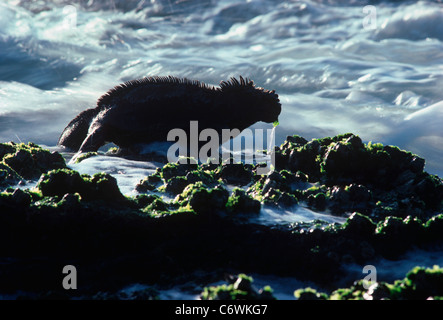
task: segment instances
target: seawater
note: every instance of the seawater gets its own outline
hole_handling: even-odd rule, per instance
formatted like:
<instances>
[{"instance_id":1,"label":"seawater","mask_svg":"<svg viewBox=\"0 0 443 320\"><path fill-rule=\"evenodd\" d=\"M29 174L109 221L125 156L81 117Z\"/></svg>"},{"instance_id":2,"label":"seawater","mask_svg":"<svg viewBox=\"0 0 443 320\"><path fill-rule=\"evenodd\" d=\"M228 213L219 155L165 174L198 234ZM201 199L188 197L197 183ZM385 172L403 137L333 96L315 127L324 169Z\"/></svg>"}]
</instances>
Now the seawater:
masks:
<instances>
[{"instance_id":1,"label":"seawater","mask_svg":"<svg viewBox=\"0 0 443 320\"><path fill-rule=\"evenodd\" d=\"M0 3L0 141L34 142L55 150L58 137L68 122L82 110L95 106L97 99L112 87L126 81L147 76L162 76L171 75L193 79L216 85L221 81L240 76L252 78L258 86L276 90L282 103L282 112L275 133L275 144L280 145L288 135L297 134L309 139L350 132L357 134L364 140L396 145L426 158L426 171L443 177L443 5L438 1L383 1L303 0L297 1L255 0L240 1L226 0L157 0L105 1L67 0L45 1L5 0ZM114 175L124 193L131 194L136 183L155 169L155 164L102 156L88 159L71 167L83 173L108 172ZM279 223L283 220L289 222L318 218L317 214L301 208L291 215L265 210L263 220ZM272 125L258 123L253 128L271 129Z\"/></svg>"}]
</instances>

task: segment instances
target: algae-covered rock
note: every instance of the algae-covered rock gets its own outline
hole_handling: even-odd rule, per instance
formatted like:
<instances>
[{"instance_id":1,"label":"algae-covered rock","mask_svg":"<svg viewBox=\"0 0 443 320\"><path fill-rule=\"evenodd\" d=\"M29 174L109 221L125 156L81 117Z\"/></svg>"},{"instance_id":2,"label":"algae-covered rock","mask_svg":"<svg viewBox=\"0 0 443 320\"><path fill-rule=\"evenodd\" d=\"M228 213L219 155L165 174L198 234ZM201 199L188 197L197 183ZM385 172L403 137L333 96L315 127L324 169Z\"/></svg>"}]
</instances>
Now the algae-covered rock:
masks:
<instances>
[{"instance_id":1,"label":"algae-covered rock","mask_svg":"<svg viewBox=\"0 0 443 320\"><path fill-rule=\"evenodd\" d=\"M32 200L32 196L28 192L18 188L16 188L12 194L12 195L11 199L19 206L23 207L27 207L31 204Z\"/></svg>"},{"instance_id":2,"label":"algae-covered rock","mask_svg":"<svg viewBox=\"0 0 443 320\"><path fill-rule=\"evenodd\" d=\"M413 154L402 150L396 147L370 143L364 144L358 136L350 133L329 138L315 139L303 144L285 141L277 150L279 159L277 169L289 169L293 172L301 171L308 175L310 181L315 182L321 180L328 185L339 185L356 183L365 185L371 183L386 187L392 186L399 174L407 170L417 174L422 173L424 166L424 160Z\"/></svg>"},{"instance_id":3,"label":"algae-covered rock","mask_svg":"<svg viewBox=\"0 0 443 320\"><path fill-rule=\"evenodd\" d=\"M181 164L183 163L169 163L158 169L152 174L140 181L135 188L138 192L146 192L155 190L168 193L174 195L180 194L184 190L186 186L200 182L208 186L214 187L219 184L216 179L216 171L217 166L211 170L208 170L208 164L197 165L197 163Z\"/></svg>"},{"instance_id":4,"label":"algae-covered rock","mask_svg":"<svg viewBox=\"0 0 443 320\"><path fill-rule=\"evenodd\" d=\"M294 295L297 300L326 300L328 296L324 293L319 292L316 290L312 288L308 287L309 288L299 289L294 291Z\"/></svg>"},{"instance_id":5,"label":"algae-covered rock","mask_svg":"<svg viewBox=\"0 0 443 320\"><path fill-rule=\"evenodd\" d=\"M174 176L170 178L164 185L164 191L171 194L176 195L181 193L188 185L193 184L200 182L205 185L214 187L218 185L212 175L206 172L201 170L201 166L196 170L188 171L185 176Z\"/></svg>"},{"instance_id":6,"label":"algae-covered rock","mask_svg":"<svg viewBox=\"0 0 443 320\"><path fill-rule=\"evenodd\" d=\"M154 190L159 186L162 184L161 172L158 168L155 172L148 176L143 179L136 185L135 190L142 193L145 192Z\"/></svg>"},{"instance_id":7,"label":"algae-covered rock","mask_svg":"<svg viewBox=\"0 0 443 320\"><path fill-rule=\"evenodd\" d=\"M108 174L104 173L99 173L92 176L85 175L81 175L77 172L69 169L57 169L42 175L38 182L37 187L42 193L43 196L55 196L62 197L68 193L77 193L81 195L81 197L87 201L93 200L120 201L124 201L126 198L121 193L119 189L115 178Z\"/></svg>"},{"instance_id":8,"label":"algae-covered rock","mask_svg":"<svg viewBox=\"0 0 443 320\"><path fill-rule=\"evenodd\" d=\"M23 178L19 175L11 168L7 165L1 162L0 163L0 188L4 188L13 185L18 184Z\"/></svg>"},{"instance_id":9,"label":"algae-covered rock","mask_svg":"<svg viewBox=\"0 0 443 320\"><path fill-rule=\"evenodd\" d=\"M312 300L324 299L331 300L420 300L441 299L443 296L443 268L434 265L432 268L419 267L417 266L408 272L404 279L394 281L394 283L381 282L371 283L365 280L358 280L353 285L348 288L342 288L335 290L329 295L324 293L320 293L315 290L309 288L296 290L297 295L301 298Z\"/></svg>"},{"instance_id":10,"label":"algae-covered rock","mask_svg":"<svg viewBox=\"0 0 443 320\"><path fill-rule=\"evenodd\" d=\"M313 140L305 144L284 143L281 148L276 148L275 153L276 170L287 169L293 172L301 171L308 175L309 179L312 181L318 180L320 176L320 165L317 159L321 146L318 140Z\"/></svg>"},{"instance_id":11,"label":"algae-covered rock","mask_svg":"<svg viewBox=\"0 0 443 320\"><path fill-rule=\"evenodd\" d=\"M73 193L77 192L86 196L88 196L89 188L88 189L89 184L78 172L68 169L63 169L59 170L51 171L43 175L38 182L37 187L40 190L44 196L62 196L67 193Z\"/></svg>"},{"instance_id":12,"label":"algae-covered rock","mask_svg":"<svg viewBox=\"0 0 443 320\"><path fill-rule=\"evenodd\" d=\"M81 201L81 196L77 193L74 194L68 193L66 194L65 194L61 200L60 199L59 205L65 209L71 210L72 209L76 209L80 207Z\"/></svg>"},{"instance_id":13,"label":"algae-covered rock","mask_svg":"<svg viewBox=\"0 0 443 320\"><path fill-rule=\"evenodd\" d=\"M15 184L22 179L29 180L38 179L41 174L53 169L66 168L65 159L57 152L50 152L32 143L24 144L25 143L17 144L12 142L8 143L0 143L0 186L6 186Z\"/></svg>"},{"instance_id":14,"label":"algae-covered rock","mask_svg":"<svg viewBox=\"0 0 443 320\"><path fill-rule=\"evenodd\" d=\"M109 174L105 173L98 173L93 175L89 181L93 188L92 194L99 199L105 200L116 201L123 201L127 199L122 195L117 184L117 180Z\"/></svg>"},{"instance_id":15,"label":"algae-covered rock","mask_svg":"<svg viewBox=\"0 0 443 320\"><path fill-rule=\"evenodd\" d=\"M442 181L439 177L425 173L419 178L414 186L414 190L418 197L423 200L426 205L428 209L441 209L443 201L443 185Z\"/></svg>"},{"instance_id":16,"label":"algae-covered rock","mask_svg":"<svg viewBox=\"0 0 443 320\"><path fill-rule=\"evenodd\" d=\"M6 211L8 209L25 209L29 207L33 200L33 198L29 191L17 188L9 190L0 193L0 212L2 208Z\"/></svg>"},{"instance_id":17,"label":"algae-covered rock","mask_svg":"<svg viewBox=\"0 0 443 320\"><path fill-rule=\"evenodd\" d=\"M168 163L162 167L161 172L161 176L166 182L170 179L174 177L181 176L186 176L186 174L190 171L192 171L198 169L198 167L197 163L181 164L183 163Z\"/></svg>"},{"instance_id":18,"label":"algae-covered rock","mask_svg":"<svg viewBox=\"0 0 443 320\"><path fill-rule=\"evenodd\" d=\"M165 186L165 191L168 193L176 195L181 193L189 183L187 179L184 177L178 176L180 177L174 177L170 178Z\"/></svg>"},{"instance_id":19,"label":"algae-covered rock","mask_svg":"<svg viewBox=\"0 0 443 320\"><path fill-rule=\"evenodd\" d=\"M235 213L260 213L261 205L259 201L252 198L243 190L235 187L226 204L226 208L228 212Z\"/></svg>"},{"instance_id":20,"label":"algae-covered rock","mask_svg":"<svg viewBox=\"0 0 443 320\"><path fill-rule=\"evenodd\" d=\"M314 195L309 195L307 199L307 202L310 207L317 211L323 211L326 209L326 205L327 197L324 193L321 192Z\"/></svg>"},{"instance_id":21,"label":"algae-covered rock","mask_svg":"<svg viewBox=\"0 0 443 320\"><path fill-rule=\"evenodd\" d=\"M443 184L440 178L423 172L424 160L413 154L392 146L387 146L377 143L364 144L359 137L351 133L308 141L298 136L289 136L285 142L276 149L276 167L267 175L261 176L254 174L255 166L240 164L192 164L169 163L152 175L138 184L136 190L143 192L157 190L176 195L184 191L187 186L200 182L210 188L225 184L248 186L247 194L265 205L276 206L287 209L299 204L306 205L315 211L325 211L337 215L347 216L351 212L359 212L376 221L381 221L389 216L397 216L403 219L408 216L429 218L443 208Z\"/></svg>"},{"instance_id":22,"label":"algae-covered rock","mask_svg":"<svg viewBox=\"0 0 443 320\"><path fill-rule=\"evenodd\" d=\"M398 287L402 288L396 292L400 297L403 296L407 299L428 299L434 297L443 298L443 268L436 265L432 268L416 267L411 270L403 281L403 286L395 286ZM391 292L395 290L395 288L391 288Z\"/></svg>"},{"instance_id":23,"label":"algae-covered rock","mask_svg":"<svg viewBox=\"0 0 443 320\"><path fill-rule=\"evenodd\" d=\"M213 187L220 184L220 181L216 180L217 179L216 174L216 170L205 170L203 165L200 165L197 170L190 171L186 174L185 179L187 180L188 184L195 183L199 181L206 185Z\"/></svg>"},{"instance_id":24,"label":"algae-covered rock","mask_svg":"<svg viewBox=\"0 0 443 320\"><path fill-rule=\"evenodd\" d=\"M237 276L228 276L227 280L229 284L226 284L218 286L213 286L205 287L199 297L203 300L273 300L277 299L273 295L273 291L271 287L267 286L258 290L253 287L253 278L244 274L240 274Z\"/></svg>"},{"instance_id":25,"label":"algae-covered rock","mask_svg":"<svg viewBox=\"0 0 443 320\"><path fill-rule=\"evenodd\" d=\"M169 212L169 205L160 198L156 198L148 205L143 209L144 212L157 215Z\"/></svg>"},{"instance_id":26,"label":"algae-covered rock","mask_svg":"<svg viewBox=\"0 0 443 320\"><path fill-rule=\"evenodd\" d=\"M296 194L300 193L297 188L303 188L306 186L298 184L304 179L299 177L298 174L293 174L283 169L282 172L272 171L266 176L261 177L252 185L247 190L248 194L255 199L267 205L283 207L284 208L290 207L296 205L298 201Z\"/></svg>"},{"instance_id":27,"label":"algae-covered rock","mask_svg":"<svg viewBox=\"0 0 443 320\"><path fill-rule=\"evenodd\" d=\"M229 193L226 189L221 186L217 186L213 188L208 188L201 182L196 182L195 184L191 184L186 187L181 194L176 197L175 202L180 203L182 207L188 205L197 213L214 213L221 210L224 210L229 197Z\"/></svg>"},{"instance_id":28,"label":"algae-covered rock","mask_svg":"<svg viewBox=\"0 0 443 320\"><path fill-rule=\"evenodd\" d=\"M82 280L96 289L111 278L120 283L144 281L163 281L170 285L185 274L192 274L197 270L213 271L217 270L290 276L331 286L343 279L348 264L364 265L380 259L397 259L410 250L417 248L426 250L441 246L443 241L442 186L440 178L423 172L424 160L394 147L362 142L356 135L347 134L309 141L297 136L289 137L277 151L279 164L267 175L259 176L254 173L256 167L248 165L187 164L171 163L160 168L140 182L137 191L149 193L127 198L122 195L114 178L108 174L82 175L65 167L44 172L46 166L38 166L43 173L35 189L29 190L11 187L0 193L0 242L7 257L29 257L30 261L1 264L0 288L16 288L15 283L27 272L19 272L24 267L42 276L30 282L35 287L51 287L46 280L61 272L50 268L66 261L82 262ZM366 282L356 282L353 287L336 290L330 296L311 290L296 291L298 299L367 299L424 297L428 293L436 299L441 292L431 287L436 275L416 271L399 285L381 283L366 290ZM20 181L34 172L36 159L49 163L50 155L33 145L0 144L0 182ZM258 224L256 219L248 220L260 213L261 204L283 207L288 215L296 204L348 218L343 224L314 221L271 226ZM205 289L201 296L208 299L273 298L270 288L254 290L250 276L231 277L227 285ZM234 188L231 193L224 187L228 182L248 189ZM18 174L19 163L32 166ZM171 194L176 196L174 201L165 201ZM106 274L97 275L96 270L106 270ZM30 276L21 282L26 288ZM56 287L61 286L58 276Z\"/></svg>"},{"instance_id":29,"label":"algae-covered rock","mask_svg":"<svg viewBox=\"0 0 443 320\"><path fill-rule=\"evenodd\" d=\"M16 152L16 144L12 142L8 143L0 143L0 159L3 159L4 156L8 154L12 154Z\"/></svg>"},{"instance_id":30,"label":"algae-covered rock","mask_svg":"<svg viewBox=\"0 0 443 320\"><path fill-rule=\"evenodd\" d=\"M151 204L154 200L161 199L161 197L157 195L153 194L148 194L150 195L144 194L140 194L133 198L133 200L135 203L137 208L143 208Z\"/></svg>"},{"instance_id":31,"label":"algae-covered rock","mask_svg":"<svg viewBox=\"0 0 443 320\"><path fill-rule=\"evenodd\" d=\"M241 186L249 184L252 180L254 176L253 169L252 165L244 164L238 163L240 164L222 164L216 172L216 176L220 178L228 184L236 185Z\"/></svg>"},{"instance_id":32,"label":"algae-covered rock","mask_svg":"<svg viewBox=\"0 0 443 320\"><path fill-rule=\"evenodd\" d=\"M36 168L34 164L34 160L31 153L23 149L20 149L13 154L9 154L3 157L3 162L18 173L18 174L26 179L30 179L35 178L42 173Z\"/></svg>"},{"instance_id":33,"label":"algae-covered rock","mask_svg":"<svg viewBox=\"0 0 443 320\"><path fill-rule=\"evenodd\" d=\"M343 215L349 212L358 211L378 221L392 215L404 218L408 216L424 217L428 218L443 209L443 184L440 178L424 172L425 161L418 156L394 146L385 145L370 142L365 145L359 137L350 133L319 139L314 139L308 142L298 137L289 137L281 146L276 148L276 169L281 173L286 170L292 173L301 172L307 176L308 182L316 184L317 192L307 191L310 186L283 187L278 180L265 182L259 180L250 190L253 196L262 201L267 188L278 189L282 192L286 192L305 202L313 209L319 211L329 210L335 215ZM275 191L272 197L276 197Z\"/></svg>"},{"instance_id":34,"label":"algae-covered rock","mask_svg":"<svg viewBox=\"0 0 443 320\"><path fill-rule=\"evenodd\" d=\"M356 237L362 237L367 238L374 234L376 230L376 226L371 220L371 219L355 211L346 221L343 225L343 229L348 233L352 234Z\"/></svg>"}]
</instances>

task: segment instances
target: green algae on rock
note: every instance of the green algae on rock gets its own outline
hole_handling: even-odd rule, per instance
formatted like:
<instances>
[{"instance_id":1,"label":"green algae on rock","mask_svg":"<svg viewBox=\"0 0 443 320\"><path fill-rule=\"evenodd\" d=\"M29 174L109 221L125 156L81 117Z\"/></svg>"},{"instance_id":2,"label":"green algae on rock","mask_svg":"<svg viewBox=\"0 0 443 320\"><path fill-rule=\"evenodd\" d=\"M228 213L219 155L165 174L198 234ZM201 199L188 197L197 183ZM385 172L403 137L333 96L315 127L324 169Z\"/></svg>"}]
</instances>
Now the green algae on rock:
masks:
<instances>
[{"instance_id":1,"label":"green algae on rock","mask_svg":"<svg viewBox=\"0 0 443 320\"><path fill-rule=\"evenodd\" d=\"M294 295L297 300L327 300L328 296L327 294L319 292L315 289L309 287L302 289L298 289L294 291Z\"/></svg>"},{"instance_id":2,"label":"green algae on rock","mask_svg":"<svg viewBox=\"0 0 443 320\"><path fill-rule=\"evenodd\" d=\"M11 142L7 143L0 143L0 187L7 187L18 183L23 180L34 180L39 178L41 174L53 169L66 168L66 163L62 156L57 152L51 152L31 142L27 144L22 143L18 144Z\"/></svg>"},{"instance_id":3,"label":"green algae on rock","mask_svg":"<svg viewBox=\"0 0 443 320\"><path fill-rule=\"evenodd\" d=\"M192 162L184 164L179 162L169 163L165 164L162 168L157 168L155 172L141 180L136 186L135 189L139 192L147 192L155 190L168 193L168 194L177 195L183 192L184 189L189 185L197 182L201 182L208 186L214 187L220 184L216 175L216 169L218 166L213 167L207 164L198 165L196 162ZM213 170L209 170L210 167Z\"/></svg>"},{"instance_id":4,"label":"green algae on rock","mask_svg":"<svg viewBox=\"0 0 443 320\"><path fill-rule=\"evenodd\" d=\"M372 184L388 187L395 183L398 176L405 171L409 170L417 174L422 173L424 166L424 160L415 155L395 147L369 143L365 145L358 136L350 133L329 138L315 139L303 144L285 141L276 151L277 161L277 169L287 169L295 172L299 170L307 174L311 182L321 181L328 185L346 185L351 183Z\"/></svg>"},{"instance_id":5,"label":"green algae on rock","mask_svg":"<svg viewBox=\"0 0 443 320\"><path fill-rule=\"evenodd\" d=\"M286 170L279 171L273 171L266 175L262 176L252 185L248 188L247 192L255 199L267 205L272 205L286 207L292 206L298 203L297 195L301 193L304 188L306 188L305 181L306 183L305 176L299 172L294 174Z\"/></svg>"},{"instance_id":6,"label":"green algae on rock","mask_svg":"<svg viewBox=\"0 0 443 320\"><path fill-rule=\"evenodd\" d=\"M241 186L249 184L254 178L253 165L238 163L234 163L230 164L223 164L219 166L215 173L217 177L218 177L224 181L228 184L236 185Z\"/></svg>"},{"instance_id":7,"label":"green algae on rock","mask_svg":"<svg viewBox=\"0 0 443 320\"><path fill-rule=\"evenodd\" d=\"M135 281L154 283L160 279L172 284L186 272L198 270L231 270L248 273L263 273L293 277L329 285L341 279L348 263L364 264L377 258L394 259L415 248L430 250L443 244L443 217L441 205L441 179L424 172L420 160L398 149L376 144L362 144L358 137L348 134L309 142L300 137L289 137L280 148L280 165L287 164L264 176L257 176L254 172L255 167L247 165L235 167L230 174L237 172L249 172L236 184L244 188L234 188L231 193L225 184L230 181L227 166L210 164L168 164L158 169L142 183L147 193L130 198L122 195L114 178L110 174L82 175L65 167L44 172L35 188L28 191L10 187L0 194L0 242L4 253L13 258L19 257L27 259L0 266L0 270L5 276L0 281L0 287L17 289L17 278L25 289L52 290L53 266L70 261L81 262L85 269L83 278L93 291L102 286L114 289L105 281L111 277L120 285ZM331 210L335 214L349 216L343 225L315 221L298 225L272 226L260 225L235 218L241 213L260 214L261 204L291 207L298 204L321 210ZM362 173L354 179L348 171L341 178L334 162L342 156L350 160L354 151L362 158L367 157L382 162L389 158L396 159L406 172L389 172L391 165L384 168L386 176L397 177L389 185L376 181ZM176 196L172 202L151 191L169 185L167 192ZM206 297L213 298L222 295L232 299L231 290L208 290ZM4 156L18 153L14 144L0 144ZM34 270L39 279L32 283L30 276L23 280L21 270ZM310 292L299 296L325 298L320 294ZM19 174L2 160L3 168ZM387 286L381 286L377 294L382 295ZM107 269L103 275L96 274L98 269ZM233 297L242 297L244 293L236 292ZM28 279L34 287L27 287Z\"/></svg>"},{"instance_id":8,"label":"green algae on rock","mask_svg":"<svg viewBox=\"0 0 443 320\"><path fill-rule=\"evenodd\" d=\"M281 146L276 148L276 169L280 171L287 170L294 172L300 171L307 175L309 182L319 184L317 193L306 190L299 192L292 190L283 190L293 194L300 200L306 201L313 209L322 211L328 209L334 214L341 215L347 212L359 211L370 216L374 219L381 220L390 215L395 215L404 218L410 215L428 218L443 210L443 184L441 179L424 171L425 160L416 155L393 146L385 146L379 143L372 143L364 144L358 136L349 133L342 135L308 141L297 136L289 137Z\"/></svg>"},{"instance_id":9,"label":"green algae on rock","mask_svg":"<svg viewBox=\"0 0 443 320\"><path fill-rule=\"evenodd\" d=\"M208 188L200 181L189 185L185 188L181 194L176 197L174 201L182 206L188 206L192 209L197 213L206 214L213 213L224 210L229 197L229 192L225 188L221 186L217 186L213 188Z\"/></svg>"},{"instance_id":10,"label":"green algae on rock","mask_svg":"<svg viewBox=\"0 0 443 320\"><path fill-rule=\"evenodd\" d=\"M154 190L161 185L162 185L162 181L161 172L159 168L157 168L154 173L151 174L143 179L135 186L135 190L142 193Z\"/></svg>"},{"instance_id":11,"label":"green algae on rock","mask_svg":"<svg viewBox=\"0 0 443 320\"><path fill-rule=\"evenodd\" d=\"M0 188L2 188L17 184L21 181L22 181L23 178L19 175L11 168L7 165L3 163L0 162Z\"/></svg>"},{"instance_id":12,"label":"green algae on rock","mask_svg":"<svg viewBox=\"0 0 443 320\"><path fill-rule=\"evenodd\" d=\"M92 177L88 175L81 175L76 171L68 169L56 169L42 175L39 180L36 188L41 191L43 196L55 196L62 197L66 194L71 193L78 193L87 201L93 200L118 201L124 201L126 199L121 193L117 185L116 179L110 175L105 173L98 173L93 175Z\"/></svg>"},{"instance_id":13,"label":"green algae on rock","mask_svg":"<svg viewBox=\"0 0 443 320\"><path fill-rule=\"evenodd\" d=\"M275 297L273 295L273 291L271 287L267 286L258 290L253 287L253 278L244 274L240 274L237 276L227 276L227 280L229 284L225 284L217 286L213 286L205 287L199 297L203 300L275 300Z\"/></svg>"},{"instance_id":14,"label":"green algae on rock","mask_svg":"<svg viewBox=\"0 0 443 320\"><path fill-rule=\"evenodd\" d=\"M299 289L294 292L295 297L300 300L443 300L443 268L436 265L431 268L419 267L415 267L407 273L404 279L394 281L394 283L378 282L372 284L365 280L358 280L353 285L348 288L342 288L335 290L330 294L323 293L311 288Z\"/></svg>"},{"instance_id":15,"label":"green algae on rock","mask_svg":"<svg viewBox=\"0 0 443 320\"><path fill-rule=\"evenodd\" d=\"M228 212L233 213L260 213L261 205L259 201L252 198L243 190L239 188L234 188L231 195L230 195L226 204L226 208Z\"/></svg>"},{"instance_id":16,"label":"green algae on rock","mask_svg":"<svg viewBox=\"0 0 443 320\"><path fill-rule=\"evenodd\" d=\"M170 179L177 176L186 176L186 174L190 171L198 169L198 164L195 162L188 163L184 164L177 162L173 163L168 163L163 166L160 171L162 179L166 182Z\"/></svg>"}]
</instances>

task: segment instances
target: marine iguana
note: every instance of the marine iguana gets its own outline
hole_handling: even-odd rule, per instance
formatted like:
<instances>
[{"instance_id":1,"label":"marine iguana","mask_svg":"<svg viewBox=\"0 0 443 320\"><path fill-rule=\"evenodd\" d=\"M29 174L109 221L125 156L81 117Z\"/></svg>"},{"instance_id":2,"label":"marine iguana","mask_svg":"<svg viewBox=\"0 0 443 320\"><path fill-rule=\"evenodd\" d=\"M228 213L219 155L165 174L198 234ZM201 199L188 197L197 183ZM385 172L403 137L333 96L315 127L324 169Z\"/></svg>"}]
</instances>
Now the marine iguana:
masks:
<instances>
[{"instance_id":1,"label":"marine iguana","mask_svg":"<svg viewBox=\"0 0 443 320\"><path fill-rule=\"evenodd\" d=\"M257 122L262 121L268 123L277 122L282 108L278 96L274 90L270 91L255 86L253 81L240 76L239 80L232 78L228 81L222 81L218 87L214 87L199 81L170 76L164 77L155 76L129 81L115 87L99 98L95 108L87 109L76 116L64 129L57 144L75 151L85 152L96 151L107 143L111 142L123 149L129 149L136 145L167 141L168 132L172 129L179 128L185 130L188 134L190 121L198 121L198 129L213 128L220 134L222 129L237 129L241 131Z\"/></svg>"}]
</instances>

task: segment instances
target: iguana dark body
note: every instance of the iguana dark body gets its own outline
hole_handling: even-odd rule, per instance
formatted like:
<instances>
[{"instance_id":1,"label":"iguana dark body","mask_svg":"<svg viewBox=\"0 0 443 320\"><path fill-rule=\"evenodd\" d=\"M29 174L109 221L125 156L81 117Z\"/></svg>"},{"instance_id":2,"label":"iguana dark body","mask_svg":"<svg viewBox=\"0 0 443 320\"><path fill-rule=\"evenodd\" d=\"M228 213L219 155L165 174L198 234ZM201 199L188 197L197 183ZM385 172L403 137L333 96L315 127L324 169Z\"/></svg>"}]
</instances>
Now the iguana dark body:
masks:
<instances>
[{"instance_id":1,"label":"iguana dark body","mask_svg":"<svg viewBox=\"0 0 443 320\"><path fill-rule=\"evenodd\" d=\"M168 76L170 77L152 77L126 82L112 89L99 98L96 107L82 112L69 123L60 136L58 144L72 150L81 152L96 151L106 143L111 142L122 148L130 148L138 144L167 141L168 132L176 127L189 132L190 121L198 121L199 130L210 128L217 130L237 128L241 131L259 121L270 123L277 121L281 110L281 105L275 91L269 91L255 86L252 81L240 77L240 81L232 77L230 81L220 83L220 87L213 87L200 82Z\"/></svg>"}]
</instances>

